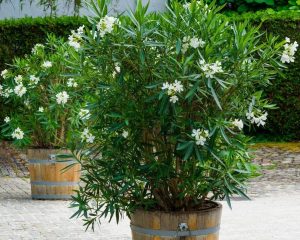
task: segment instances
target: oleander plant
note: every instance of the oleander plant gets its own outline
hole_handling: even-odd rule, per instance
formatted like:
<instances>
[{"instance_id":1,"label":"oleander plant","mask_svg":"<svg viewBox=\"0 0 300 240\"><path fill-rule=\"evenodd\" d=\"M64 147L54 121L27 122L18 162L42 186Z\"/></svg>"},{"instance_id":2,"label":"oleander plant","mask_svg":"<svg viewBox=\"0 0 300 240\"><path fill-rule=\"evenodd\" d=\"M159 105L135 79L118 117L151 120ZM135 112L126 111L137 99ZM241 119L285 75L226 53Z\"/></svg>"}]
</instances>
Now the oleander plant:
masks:
<instances>
[{"instance_id":1,"label":"oleander plant","mask_svg":"<svg viewBox=\"0 0 300 240\"><path fill-rule=\"evenodd\" d=\"M86 131L81 140L93 143L94 137L86 128L86 122L90 116L88 108L88 97L83 92L89 88L83 83L79 74L72 64L68 64L71 60L79 65L84 63L80 53L76 51L64 40L50 35L45 44L36 44L32 50L32 53L22 58L16 58L12 64L6 69L1 71L0 86L0 95L1 99L12 107L8 115L2 121L2 132L4 136L13 140L14 144L18 147L45 148L65 148L71 139L80 137L82 131ZM85 26L81 26L78 31L82 31Z\"/></svg>"},{"instance_id":2,"label":"oleander plant","mask_svg":"<svg viewBox=\"0 0 300 240\"><path fill-rule=\"evenodd\" d=\"M103 217L119 219L123 213L129 215L137 209L172 211L188 211L205 209L212 200L226 199L230 206L230 197L236 194L246 197L246 181L257 174L257 167L252 164L248 149L249 138L242 133L245 126L265 126L267 119L268 111L275 106L265 100L263 92L256 90L266 88L286 64L293 61L298 44L291 39L279 39L261 32L259 28L251 26L247 23L233 23L218 12L222 9L214 4L206 5L204 1L194 1L183 5L173 0L166 13L160 14L147 12L147 7L139 1L135 11L116 17L108 16L106 1L100 0L89 3L97 16L90 19L92 28L79 33L74 31L69 40L69 44L89 59L88 74L84 76L86 82L94 82L96 90L90 108L92 130L95 137L93 146L78 145L76 152L83 169L82 181L84 183L73 199L73 205L77 210L74 216L84 216L87 227L93 227L95 223Z\"/></svg>"}]
</instances>

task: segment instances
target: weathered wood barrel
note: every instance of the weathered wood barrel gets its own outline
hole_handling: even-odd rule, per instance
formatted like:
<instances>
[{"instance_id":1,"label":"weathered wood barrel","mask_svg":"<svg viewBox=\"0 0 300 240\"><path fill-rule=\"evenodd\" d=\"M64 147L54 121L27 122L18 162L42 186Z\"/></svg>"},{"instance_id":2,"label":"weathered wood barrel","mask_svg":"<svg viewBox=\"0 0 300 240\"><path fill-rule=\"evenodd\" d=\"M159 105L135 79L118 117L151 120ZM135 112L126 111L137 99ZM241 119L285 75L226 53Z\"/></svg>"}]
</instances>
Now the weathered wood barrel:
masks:
<instances>
[{"instance_id":1,"label":"weathered wood barrel","mask_svg":"<svg viewBox=\"0 0 300 240\"><path fill-rule=\"evenodd\" d=\"M170 212L150 211L138 210L131 216L131 220L132 240L177 240L181 239L190 240L219 240L219 232L221 220L222 204L214 203L213 207L205 210L189 212Z\"/></svg>"},{"instance_id":2,"label":"weathered wood barrel","mask_svg":"<svg viewBox=\"0 0 300 240\"><path fill-rule=\"evenodd\" d=\"M74 190L79 189L80 171L81 169L80 164L71 159L63 159L66 160L71 160L66 162L58 162L56 155L61 154L69 154L68 150L38 149L29 149L27 153L27 157L29 161L29 166L31 185L31 189L32 199L57 200L64 200L71 199L71 197L74 193ZM62 170L66 167L71 164L75 165L66 170Z\"/></svg>"}]
</instances>

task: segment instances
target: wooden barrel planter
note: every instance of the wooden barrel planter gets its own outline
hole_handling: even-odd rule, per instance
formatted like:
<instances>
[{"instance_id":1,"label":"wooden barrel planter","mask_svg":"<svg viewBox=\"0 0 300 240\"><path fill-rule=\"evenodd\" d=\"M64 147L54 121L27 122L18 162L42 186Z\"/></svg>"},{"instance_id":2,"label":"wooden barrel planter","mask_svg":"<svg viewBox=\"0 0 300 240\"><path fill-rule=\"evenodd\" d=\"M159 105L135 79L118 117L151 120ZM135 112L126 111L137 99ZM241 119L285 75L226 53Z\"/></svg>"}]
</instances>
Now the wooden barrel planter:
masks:
<instances>
[{"instance_id":1,"label":"wooden barrel planter","mask_svg":"<svg viewBox=\"0 0 300 240\"><path fill-rule=\"evenodd\" d=\"M131 220L132 240L177 240L181 239L190 240L219 240L219 233L221 218L222 205L214 202L214 207L205 210L189 212L170 212L150 211L138 210L131 216Z\"/></svg>"},{"instance_id":2,"label":"wooden barrel planter","mask_svg":"<svg viewBox=\"0 0 300 240\"><path fill-rule=\"evenodd\" d=\"M80 172L81 169L80 164L71 159L63 159L66 160L71 160L66 162L59 162L56 157L57 154L68 154L69 152L65 150L34 149L29 149L27 153L27 157L29 161L29 166L31 185L31 189L32 199L55 200L64 200L71 199L72 194L74 193L73 191L79 188ZM62 170L67 166L75 163L75 165L67 170L68 171Z\"/></svg>"}]
</instances>

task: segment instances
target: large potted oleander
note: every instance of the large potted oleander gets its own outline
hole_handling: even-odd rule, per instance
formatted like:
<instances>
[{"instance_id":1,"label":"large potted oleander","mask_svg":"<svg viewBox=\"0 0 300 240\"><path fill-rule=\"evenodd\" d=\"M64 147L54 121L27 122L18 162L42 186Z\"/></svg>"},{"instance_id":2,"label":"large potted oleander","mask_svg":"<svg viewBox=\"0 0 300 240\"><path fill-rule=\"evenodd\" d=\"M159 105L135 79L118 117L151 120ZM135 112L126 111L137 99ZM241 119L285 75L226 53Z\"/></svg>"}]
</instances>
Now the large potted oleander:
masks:
<instances>
[{"instance_id":1,"label":"large potted oleander","mask_svg":"<svg viewBox=\"0 0 300 240\"><path fill-rule=\"evenodd\" d=\"M0 92L2 100L11 106L10 112L1 122L3 135L12 140L16 147L27 149L31 182L32 199L67 199L71 197L73 189L77 189L80 175L80 166L66 157L72 144L71 139L83 136L82 141L93 142L94 138L87 128L84 136L78 132L84 131L86 120L90 117L83 92L87 88L78 75L73 69L74 65L67 64L71 59L79 65L84 63L78 50L62 39L50 35L45 44L38 44L32 49L32 53L22 58L16 58L9 68L1 71ZM72 35L79 38L84 27L80 27L77 31L73 31ZM64 155L64 158L57 159L57 155Z\"/></svg>"},{"instance_id":2,"label":"large potted oleander","mask_svg":"<svg viewBox=\"0 0 300 240\"><path fill-rule=\"evenodd\" d=\"M143 6L139 0L135 11L118 17L108 16L106 2L99 0L98 5L91 4L98 16L90 19L94 26L85 34L82 46L84 55L88 56L92 74L85 80L97 82L97 89L91 109L93 131L96 137L94 145L89 147L80 144L76 153L84 171L81 178L84 183L73 198L73 206L79 210L73 216L84 216L87 227L94 227L95 222L106 217L119 219L124 213L130 217L133 239L180 239L177 237L190 237L187 239L218 239L222 206L216 201L226 199L230 206L230 197L237 194L247 198L245 182L256 174L257 168L251 162L251 157L248 151L249 138L243 134L243 127L253 125L260 127L266 124L268 109L275 107L264 99L262 91L256 90L267 86L285 64L294 61L294 55L298 45L288 38L284 40L262 34L257 27L252 27L245 23L231 23L222 15L218 13L221 9L213 4L208 6L202 1L193 1L183 6L173 0L165 14L147 13L147 6Z\"/></svg>"}]
</instances>

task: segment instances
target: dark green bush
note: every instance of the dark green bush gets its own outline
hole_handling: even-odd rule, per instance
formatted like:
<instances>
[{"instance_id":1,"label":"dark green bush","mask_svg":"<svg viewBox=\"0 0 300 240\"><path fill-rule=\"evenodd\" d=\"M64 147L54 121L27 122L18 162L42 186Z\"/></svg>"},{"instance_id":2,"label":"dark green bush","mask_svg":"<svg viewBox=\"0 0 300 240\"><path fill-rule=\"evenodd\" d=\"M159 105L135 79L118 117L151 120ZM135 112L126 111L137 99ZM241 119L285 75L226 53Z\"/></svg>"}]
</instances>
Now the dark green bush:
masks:
<instances>
[{"instance_id":1,"label":"dark green bush","mask_svg":"<svg viewBox=\"0 0 300 240\"><path fill-rule=\"evenodd\" d=\"M278 140L278 136L280 136L285 140L300 140L300 49L297 50L295 62L290 64L289 67L285 72L285 77L278 76L277 78L272 81L273 85L264 90L268 97L270 99L277 105L278 109L270 111L266 127L263 129L256 129L255 134L261 133L271 135L275 135ZM237 21L247 19L255 24L262 24L262 30L277 36L283 39L287 36L293 41L300 43L300 12L292 11L284 11L280 12L268 11L263 11L265 12L249 13L238 16L232 16L233 19Z\"/></svg>"},{"instance_id":2,"label":"dark green bush","mask_svg":"<svg viewBox=\"0 0 300 240\"><path fill-rule=\"evenodd\" d=\"M42 43L45 41L47 34L51 33L55 35L65 37L69 35L71 30L74 29L83 24L87 24L87 20L83 18L73 17L62 17L58 18L27 18L11 20L4 20L0 21L0 69L5 68L5 64L10 63L14 57L19 57L31 52L32 47L37 43Z\"/></svg>"},{"instance_id":3,"label":"dark green bush","mask_svg":"<svg viewBox=\"0 0 300 240\"><path fill-rule=\"evenodd\" d=\"M265 9L269 9L267 8L278 10L293 10L300 9L300 1L298 0L216 0L216 1L219 5L223 5L226 4L225 10L234 11L241 12L239 13L250 11L255 11ZM213 0L207 0L208 3L215 1ZM183 4L186 0L182 0Z\"/></svg>"}]
</instances>

